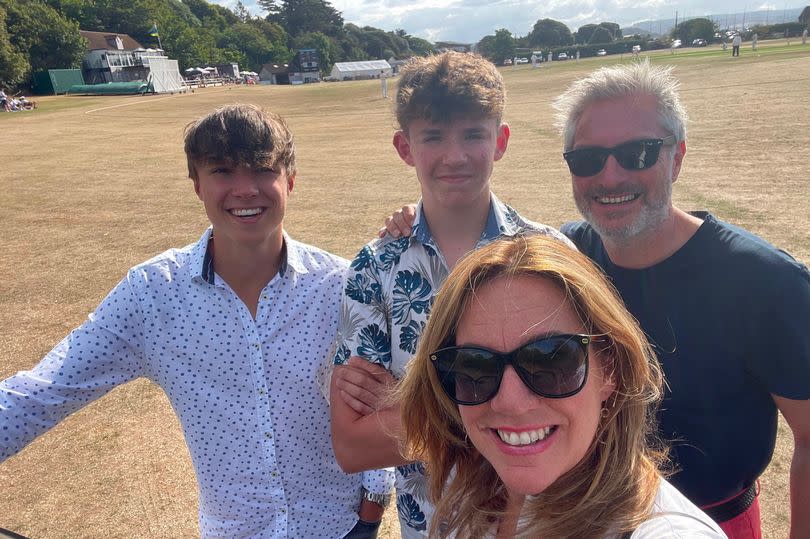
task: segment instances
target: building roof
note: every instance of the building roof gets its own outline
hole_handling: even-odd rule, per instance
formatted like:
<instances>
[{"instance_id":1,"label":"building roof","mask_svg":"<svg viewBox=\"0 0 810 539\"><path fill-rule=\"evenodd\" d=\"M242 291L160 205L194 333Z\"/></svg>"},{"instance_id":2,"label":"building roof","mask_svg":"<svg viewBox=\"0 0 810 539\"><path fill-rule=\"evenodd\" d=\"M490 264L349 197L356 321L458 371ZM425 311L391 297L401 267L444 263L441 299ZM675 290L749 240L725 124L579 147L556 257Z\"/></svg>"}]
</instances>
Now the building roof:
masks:
<instances>
[{"instance_id":1,"label":"building roof","mask_svg":"<svg viewBox=\"0 0 810 539\"><path fill-rule=\"evenodd\" d=\"M334 68L341 72L352 72L361 71L378 70L391 69L391 65L385 60L373 60L369 61L345 62L338 62L334 64Z\"/></svg>"},{"instance_id":2,"label":"building roof","mask_svg":"<svg viewBox=\"0 0 810 539\"><path fill-rule=\"evenodd\" d=\"M87 39L88 43L87 50L128 50L143 49L142 45L127 34L121 34L110 32L100 32L80 30L80 34ZM118 48L116 38L119 38L123 49Z\"/></svg>"},{"instance_id":3,"label":"building roof","mask_svg":"<svg viewBox=\"0 0 810 539\"><path fill-rule=\"evenodd\" d=\"M287 73L289 70L289 64L280 64L266 63L262 65L260 72L264 74L278 74Z\"/></svg>"}]
</instances>

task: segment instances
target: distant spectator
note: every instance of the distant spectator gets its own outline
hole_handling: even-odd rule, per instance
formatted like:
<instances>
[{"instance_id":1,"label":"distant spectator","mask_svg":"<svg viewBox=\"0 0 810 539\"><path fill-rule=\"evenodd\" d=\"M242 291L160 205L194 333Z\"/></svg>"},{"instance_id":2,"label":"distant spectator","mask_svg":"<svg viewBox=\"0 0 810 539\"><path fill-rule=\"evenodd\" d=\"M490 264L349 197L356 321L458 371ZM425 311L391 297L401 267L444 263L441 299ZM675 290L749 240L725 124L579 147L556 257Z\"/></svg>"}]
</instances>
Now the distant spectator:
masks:
<instances>
[{"instance_id":1,"label":"distant spectator","mask_svg":"<svg viewBox=\"0 0 810 539\"><path fill-rule=\"evenodd\" d=\"M734 57L735 56L739 57L740 51L740 47L742 39L741 40L741 35L739 33L734 35L732 42L732 56Z\"/></svg>"},{"instance_id":2,"label":"distant spectator","mask_svg":"<svg viewBox=\"0 0 810 539\"><path fill-rule=\"evenodd\" d=\"M385 71L381 69L379 77L381 82L381 87L382 97L387 100L388 97L388 88L387 77Z\"/></svg>"},{"instance_id":3,"label":"distant spectator","mask_svg":"<svg viewBox=\"0 0 810 539\"><path fill-rule=\"evenodd\" d=\"M19 108L22 110L31 110L36 109L38 105L36 101L30 100L25 97L26 96L22 96L16 100Z\"/></svg>"},{"instance_id":4,"label":"distant spectator","mask_svg":"<svg viewBox=\"0 0 810 539\"><path fill-rule=\"evenodd\" d=\"M9 98L5 92L1 87L0 89L0 104L5 112L11 112L10 102Z\"/></svg>"},{"instance_id":5,"label":"distant spectator","mask_svg":"<svg viewBox=\"0 0 810 539\"><path fill-rule=\"evenodd\" d=\"M754 33L752 37L752 50L756 51L758 43L758 34L756 33Z\"/></svg>"}]
</instances>

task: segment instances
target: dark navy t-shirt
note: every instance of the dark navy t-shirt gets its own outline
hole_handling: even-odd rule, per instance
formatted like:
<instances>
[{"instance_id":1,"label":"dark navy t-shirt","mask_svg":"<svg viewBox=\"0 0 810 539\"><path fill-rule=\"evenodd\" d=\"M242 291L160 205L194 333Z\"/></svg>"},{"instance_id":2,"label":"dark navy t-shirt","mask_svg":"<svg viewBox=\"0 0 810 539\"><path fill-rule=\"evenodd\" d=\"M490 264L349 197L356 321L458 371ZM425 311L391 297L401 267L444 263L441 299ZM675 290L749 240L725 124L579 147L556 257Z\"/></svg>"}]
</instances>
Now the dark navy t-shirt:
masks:
<instances>
[{"instance_id":1,"label":"dark navy t-shirt","mask_svg":"<svg viewBox=\"0 0 810 539\"><path fill-rule=\"evenodd\" d=\"M810 399L810 274L804 265L755 235L723 222L704 212L694 213L705 220L693 237L671 257L649 268L638 270L622 268L611 262L597 233L586 222L568 223L560 229L607 273L623 298L629 311L637 318L659 356L668 385L658 416L661 435L672 445L672 456L679 471L670 481L698 506L720 501L740 492L762 473L773 455L778 415L771 393L790 399Z\"/></svg>"}]
</instances>

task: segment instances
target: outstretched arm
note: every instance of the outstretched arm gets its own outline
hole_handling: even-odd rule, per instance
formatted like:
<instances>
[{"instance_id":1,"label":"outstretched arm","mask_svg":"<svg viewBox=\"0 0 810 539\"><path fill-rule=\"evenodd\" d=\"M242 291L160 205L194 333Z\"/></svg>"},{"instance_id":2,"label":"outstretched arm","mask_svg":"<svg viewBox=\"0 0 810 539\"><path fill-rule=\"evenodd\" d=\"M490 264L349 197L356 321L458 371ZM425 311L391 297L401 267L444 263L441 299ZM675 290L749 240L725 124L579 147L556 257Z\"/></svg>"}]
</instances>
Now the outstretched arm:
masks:
<instances>
[{"instance_id":1,"label":"outstretched arm","mask_svg":"<svg viewBox=\"0 0 810 539\"><path fill-rule=\"evenodd\" d=\"M140 338L142 323L135 298L128 282L124 279L107 297L85 324L71 332L37 365L29 371L20 372L0 383L0 458L0 462L17 453L35 438L75 411L105 394L116 386L143 375L140 360ZM107 325L107 320L116 320L117 324Z\"/></svg>"}]
</instances>

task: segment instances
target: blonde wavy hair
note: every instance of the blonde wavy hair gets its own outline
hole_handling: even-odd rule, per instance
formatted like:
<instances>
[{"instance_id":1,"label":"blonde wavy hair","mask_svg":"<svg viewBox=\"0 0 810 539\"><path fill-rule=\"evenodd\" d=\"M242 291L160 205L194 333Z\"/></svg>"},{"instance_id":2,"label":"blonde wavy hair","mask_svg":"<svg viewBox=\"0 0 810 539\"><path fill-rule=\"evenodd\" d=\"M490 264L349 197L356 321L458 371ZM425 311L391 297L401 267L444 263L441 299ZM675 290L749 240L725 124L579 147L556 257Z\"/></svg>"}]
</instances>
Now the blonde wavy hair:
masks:
<instances>
[{"instance_id":1,"label":"blonde wavy hair","mask_svg":"<svg viewBox=\"0 0 810 539\"><path fill-rule=\"evenodd\" d=\"M480 287L500 276L526 275L547 278L558 285L590 334L604 336L600 357L606 358L605 372L615 380L616 389L606 402L608 414L600 423L594 439L584 458L544 491L526 499L517 532L517 537L592 538L634 530L649 514L660 482L660 469L667 456L655 436L654 407L661 399L663 381L661 371L653 352L636 320L628 313L612 286L588 258L557 240L537 235L499 240L469 254L452 271L437 296L415 357L393 398L402 404L403 454L427 463L430 495L437 508L430 530L431 537L484 537L504 513L507 494L504 484L488 461L467 440L457 405L445 395L429 358L431 352L453 343L457 323Z\"/></svg>"}]
</instances>

